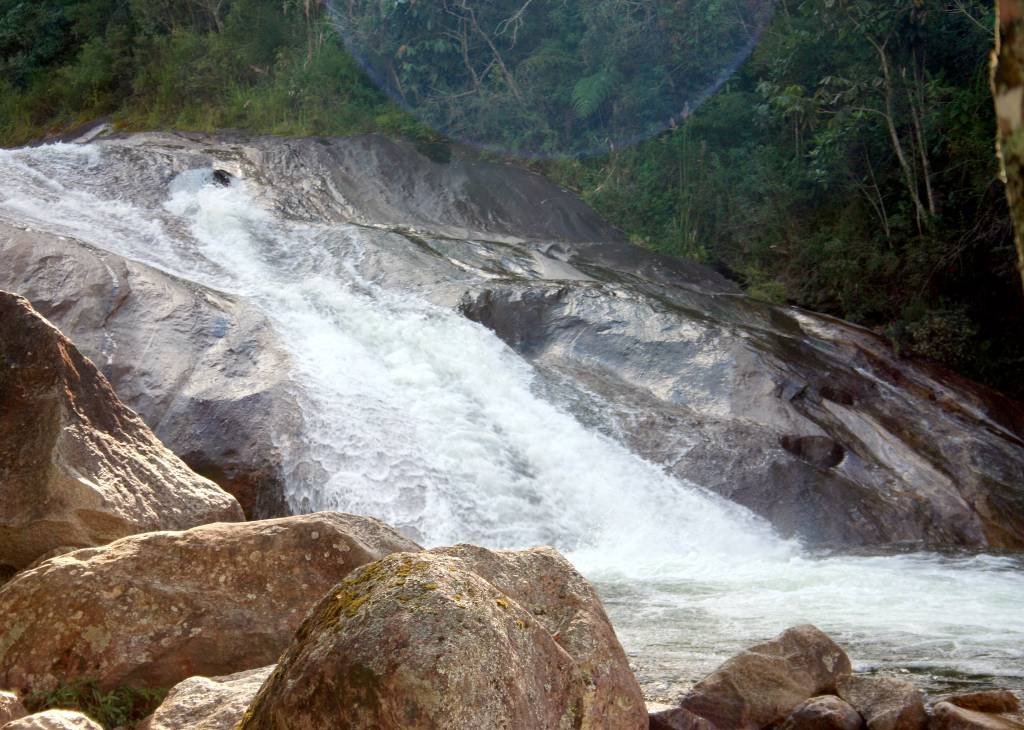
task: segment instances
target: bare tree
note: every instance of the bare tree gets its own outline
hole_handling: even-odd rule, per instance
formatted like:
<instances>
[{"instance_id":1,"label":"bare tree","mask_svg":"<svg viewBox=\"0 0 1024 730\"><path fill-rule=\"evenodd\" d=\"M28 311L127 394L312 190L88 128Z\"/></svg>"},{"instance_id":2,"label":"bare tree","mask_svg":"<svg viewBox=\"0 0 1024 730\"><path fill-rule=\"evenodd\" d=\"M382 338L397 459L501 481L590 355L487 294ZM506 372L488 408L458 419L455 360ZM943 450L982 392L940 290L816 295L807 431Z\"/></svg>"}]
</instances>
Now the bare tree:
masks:
<instances>
[{"instance_id":1,"label":"bare tree","mask_svg":"<svg viewBox=\"0 0 1024 730\"><path fill-rule=\"evenodd\" d=\"M997 0L997 19L996 48L992 58L992 86L997 118L997 149L1015 231L1015 238L1018 255L1018 265L1024 283L1024 2L1020 0Z\"/></svg>"}]
</instances>

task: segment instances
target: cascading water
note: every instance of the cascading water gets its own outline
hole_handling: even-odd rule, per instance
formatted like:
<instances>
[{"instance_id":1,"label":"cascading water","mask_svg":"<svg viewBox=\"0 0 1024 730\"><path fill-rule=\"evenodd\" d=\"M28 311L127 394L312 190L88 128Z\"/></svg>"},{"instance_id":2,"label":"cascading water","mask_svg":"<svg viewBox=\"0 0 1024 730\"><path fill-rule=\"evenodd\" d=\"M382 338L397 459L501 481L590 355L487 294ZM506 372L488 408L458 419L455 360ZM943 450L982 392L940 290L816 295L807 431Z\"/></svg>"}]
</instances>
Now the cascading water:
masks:
<instances>
[{"instance_id":1,"label":"cascading water","mask_svg":"<svg viewBox=\"0 0 1024 730\"><path fill-rule=\"evenodd\" d=\"M0 218L77 238L197 283L238 294L265 312L289 348L304 413L304 433L283 435L290 502L300 510L334 509L378 516L431 546L463 541L501 547L554 544L599 585L621 637L650 692L667 693L672 682L693 679L739 647L799 622L812 621L844 642L861 664L921 671L937 685L967 676L995 676L1002 685L1024 686L1024 567L1016 557L915 555L816 557L773 535L768 526L738 507L671 477L544 398L535 371L486 329L403 291L384 288L360 275L361 257L385 234L351 225L303 223L277 216L246 183L217 187L208 168L183 171L158 195L143 195L111 170L115 164L100 147L55 146L0 153Z\"/></svg>"}]
</instances>

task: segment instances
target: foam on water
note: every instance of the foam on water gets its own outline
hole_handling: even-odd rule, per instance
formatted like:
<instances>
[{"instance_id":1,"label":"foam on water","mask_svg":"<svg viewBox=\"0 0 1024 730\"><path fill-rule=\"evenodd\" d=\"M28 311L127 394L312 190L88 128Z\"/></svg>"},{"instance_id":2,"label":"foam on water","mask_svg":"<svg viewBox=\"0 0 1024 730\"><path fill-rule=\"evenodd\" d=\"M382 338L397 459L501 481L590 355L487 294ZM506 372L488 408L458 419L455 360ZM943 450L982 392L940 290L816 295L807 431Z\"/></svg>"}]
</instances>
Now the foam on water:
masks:
<instances>
[{"instance_id":1,"label":"foam on water","mask_svg":"<svg viewBox=\"0 0 1024 730\"><path fill-rule=\"evenodd\" d=\"M58 147L0 153L0 217L72 236L200 283L243 295L267 314L291 352L306 422L302 435L279 434L286 450L289 500L302 510L334 509L375 515L432 545L466 541L501 547L554 543L600 586L620 634L649 685L706 670L723 655L798 622L814 622L849 643L863 664L992 675L1024 687L1024 571L1018 558L986 556L954 558L923 554L876 557L815 557L774 535L762 521L692 484L676 480L539 396L534 370L484 328L400 291L386 290L360 276L360 259L377 234L353 226L301 224L276 217L245 184L215 187L209 169L182 172L157 204L137 201L130 188L105 189L105 168L98 148Z\"/></svg>"}]
</instances>

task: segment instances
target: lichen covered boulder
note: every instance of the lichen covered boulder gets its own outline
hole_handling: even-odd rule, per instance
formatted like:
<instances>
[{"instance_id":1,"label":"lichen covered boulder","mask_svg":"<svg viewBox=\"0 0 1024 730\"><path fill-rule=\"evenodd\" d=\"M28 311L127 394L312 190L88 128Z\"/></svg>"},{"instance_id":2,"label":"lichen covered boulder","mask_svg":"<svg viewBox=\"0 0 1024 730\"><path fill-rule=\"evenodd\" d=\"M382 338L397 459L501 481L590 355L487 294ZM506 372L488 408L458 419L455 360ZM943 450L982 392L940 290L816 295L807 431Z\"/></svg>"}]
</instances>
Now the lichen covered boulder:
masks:
<instances>
[{"instance_id":1,"label":"lichen covered boulder","mask_svg":"<svg viewBox=\"0 0 1024 730\"><path fill-rule=\"evenodd\" d=\"M581 671L586 687L583 710L584 725L588 727L629 728L643 726L646 708L641 691L628 664L628 660L594 588L569 562L554 549L544 547L517 551L494 551L471 545L460 545L431 552L456 557L471 571L482 577L533 615L568 653Z\"/></svg>"},{"instance_id":2,"label":"lichen covered boulder","mask_svg":"<svg viewBox=\"0 0 1024 730\"><path fill-rule=\"evenodd\" d=\"M814 626L804 625L788 629L772 640L754 646L730 659L696 685L681 701L682 708L695 715L705 718L721 729L740 730L755 730L784 721L801 703L815 696L837 693L837 681L851 673L851 665L846 653L826 635Z\"/></svg>"},{"instance_id":3,"label":"lichen covered boulder","mask_svg":"<svg viewBox=\"0 0 1024 730\"><path fill-rule=\"evenodd\" d=\"M335 513L324 513L258 522L212 524L181 532L158 532L127 537L106 546L76 551L47 561L16 576L0 590L0 685L22 692L51 689L59 683L90 678L104 688L121 686L168 687L194 675L218 676L272 664L287 647L308 610L353 569L393 552L418 550L418 546L377 520Z\"/></svg>"},{"instance_id":4,"label":"lichen covered boulder","mask_svg":"<svg viewBox=\"0 0 1024 730\"><path fill-rule=\"evenodd\" d=\"M222 677L191 677L172 688L158 709L139 726L136 730L233 730L262 685L275 668L271 666L245 671Z\"/></svg>"},{"instance_id":5,"label":"lichen covered boulder","mask_svg":"<svg viewBox=\"0 0 1024 730\"><path fill-rule=\"evenodd\" d=\"M244 520L239 503L215 484L193 472L162 444L140 418L120 402L105 378L56 328L34 311L26 299L0 291L0 564L20 569L56 548L97 546L130 534L163 529L183 529L209 522Z\"/></svg>"},{"instance_id":6,"label":"lichen covered boulder","mask_svg":"<svg viewBox=\"0 0 1024 730\"><path fill-rule=\"evenodd\" d=\"M550 729L588 728L628 729L646 727L647 717L642 701L633 707L638 691L634 678L624 687L603 686L599 698L587 658L577 662L572 653L585 643L580 635L564 646L562 633L552 633L542 600L531 604L529 592L522 596L526 606L485 578L489 565L496 584L511 576L501 574L500 557L478 556L459 557L467 549L455 549L452 554L437 552L390 556L353 573L325 598L304 623L292 645L240 723L240 730L449 729L476 727ZM531 556L510 557L509 562L558 565L547 550ZM591 708L618 706L616 719L597 716Z\"/></svg>"}]
</instances>

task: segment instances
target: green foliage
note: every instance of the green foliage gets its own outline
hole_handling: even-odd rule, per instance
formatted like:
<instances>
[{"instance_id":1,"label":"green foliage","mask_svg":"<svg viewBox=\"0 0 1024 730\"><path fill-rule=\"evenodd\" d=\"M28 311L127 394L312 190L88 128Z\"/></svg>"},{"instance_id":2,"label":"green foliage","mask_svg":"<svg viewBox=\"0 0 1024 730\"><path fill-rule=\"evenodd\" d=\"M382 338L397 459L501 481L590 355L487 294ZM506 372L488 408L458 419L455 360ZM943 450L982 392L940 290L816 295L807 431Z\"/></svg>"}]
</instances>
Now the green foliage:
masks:
<instances>
[{"instance_id":1,"label":"green foliage","mask_svg":"<svg viewBox=\"0 0 1024 730\"><path fill-rule=\"evenodd\" d=\"M49 709L62 709L78 711L97 721L105 728L132 727L156 710L167 694L166 690L127 688L118 688L108 692L101 691L95 682L82 681L63 685L50 692L32 694L25 698L25 706L31 712L39 712Z\"/></svg>"},{"instance_id":2,"label":"green foliage","mask_svg":"<svg viewBox=\"0 0 1024 730\"><path fill-rule=\"evenodd\" d=\"M1023 397L1024 311L1004 194L993 155L994 121L985 65L993 28L993 0L794 0L779 4L752 57L721 90L672 130L593 160L555 159L531 164L578 192L640 245L706 262L742 283L753 297L798 305L854 320L890 337L901 351L938 359L974 377ZM303 0L0 0L0 144L13 145L88 118L109 114L121 128L237 129L285 134L346 134L376 131L413 138L433 159L448 160L451 144L390 102L349 54L317 1ZM679 59L707 59L706 70L721 69L729 48L698 37L688 19L712 25L734 2L664 3L665 15L644 15L652 1L589 0L577 3L530 3L545 19L544 34L533 21L484 24L485 32L516 46L510 77L502 75L480 33L470 34L479 85L444 126L470 139L500 139L510 149L557 151L559 134L594 140L595 128L616 118L633 121L655 108L656 80L678 81L675 74L651 60L649 23L661 24ZM410 23L411 38L379 51L399 77L404 95L440 104L473 75L463 60L460 27L440 38L436 26L483 4L455 0L456 16L443 13L442 2L364 2L348 4ZM514 116L498 103L521 94L523 113ZM465 75L437 77L438 59ZM710 81L698 74L685 82L704 88Z\"/></svg>"},{"instance_id":3,"label":"green foliage","mask_svg":"<svg viewBox=\"0 0 1024 730\"><path fill-rule=\"evenodd\" d=\"M928 357L1022 397L1024 391L1015 373L1024 363L1024 300L1014 274L1011 228L993 154L994 120L985 64L992 41L992 0L805 0L781 4L754 54L726 87L675 130L632 149L586 162L556 162L546 167L559 181L580 191L588 201L637 240L667 253L701 258L744 284L749 294L768 301L787 302L850 319L889 336L903 353Z\"/></svg>"}]
</instances>

